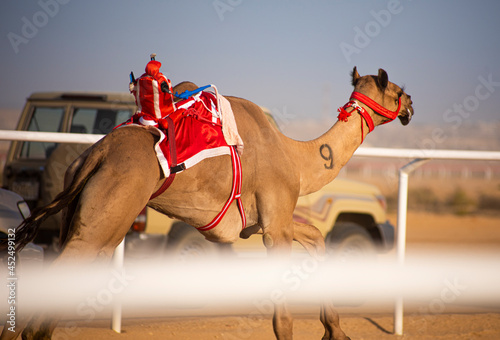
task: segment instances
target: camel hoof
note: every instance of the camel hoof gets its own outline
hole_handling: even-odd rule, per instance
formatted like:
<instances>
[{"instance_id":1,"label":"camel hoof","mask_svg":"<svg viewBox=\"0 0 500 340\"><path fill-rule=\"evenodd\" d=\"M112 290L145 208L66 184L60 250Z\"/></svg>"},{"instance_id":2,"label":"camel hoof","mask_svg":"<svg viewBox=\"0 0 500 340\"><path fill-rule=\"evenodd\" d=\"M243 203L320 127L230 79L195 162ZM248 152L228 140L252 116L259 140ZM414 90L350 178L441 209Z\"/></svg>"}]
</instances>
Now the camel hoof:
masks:
<instances>
[{"instance_id":1,"label":"camel hoof","mask_svg":"<svg viewBox=\"0 0 500 340\"><path fill-rule=\"evenodd\" d=\"M338 338L329 337L327 338L328 337L323 337L322 340L337 340ZM342 339L340 340L351 340L351 338L347 336L346 336Z\"/></svg>"}]
</instances>

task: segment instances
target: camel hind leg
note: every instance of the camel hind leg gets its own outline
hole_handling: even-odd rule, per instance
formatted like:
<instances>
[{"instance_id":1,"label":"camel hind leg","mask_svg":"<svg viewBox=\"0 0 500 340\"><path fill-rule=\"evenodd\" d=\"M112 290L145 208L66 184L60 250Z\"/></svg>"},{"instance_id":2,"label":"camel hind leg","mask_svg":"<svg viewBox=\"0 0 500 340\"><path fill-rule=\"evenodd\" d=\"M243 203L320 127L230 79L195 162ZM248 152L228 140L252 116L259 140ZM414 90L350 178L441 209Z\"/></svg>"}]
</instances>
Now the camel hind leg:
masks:
<instances>
[{"instance_id":1,"label":"camel hind leg","mask_svg":"<svg viewBox=\"0 0 500 340\"><path fill-rule=\"evenodd\" d=\"M122 241L133 222L135 218L148 202L151 195L158 186L159 174L159 168L155 155L151 153L149 158L144 151L135 157L128 149L127 157L122 158L119 162L111 156L102 162L98 170L87 182L84 188L79 195L73 215L69 215L64 219L71 224L67 229L66 243L61 253L49 268L49 272L56 273L65 268L105 262L109 261L117 245ZM23 333L23 339L50 339L57 324L58 315L41 314L33 319ZM114 150L116 154L121 150ZM118 170L117 164L121 165Z\"/></svg>"},{"instance_id":2,"label":"camel hind leg","mask_svg":"<svg viewBox=\"0 0 500 340\"><path fill-rule=\"evenodd\" d=\"M109 258L116 247L121 241L137 216L146 205L158 185L160 178L160 169L153 147L155 140L151 133L141 128L126 127L115 130L107 136L102 144L96 152L103 155L103 159L98 169L88 181L79 196L78 202L73 202L64 219L65 226L62 227L62 233L67 239L61 255L55 262L63 262L73 257L78 261L93 261L101 255L105 258ZM74 173L79 173L76 169L70 168L65 179L68 183ZM93 158L92 152L87 158Z\"/></svg>"},{"instance_id":3,"label":"camel hind leg","mask_svg":"<svg viewBox=\"0 0 500 340\"><path fill-rule=\"evenodd\" d=\"M110 258L114 250L124 237L138 214L146 205L155 187L155 183L149 185L138 178L123 178L124 182L109 181L105 178L101 181L94 178L89 184L90 188L81 193L80 200L77 205L73 216L66 216L67 220L71 219L71 226L67 233L67 239L61 255L56 259L56 263L65 261L75 257L77 261L92 262L101 257L105 259Z\"/></svg>"},{"instance_id":4,"label":"camel hind leg","mask_svg":"<svg viewBox=\"0 0 500 340\"><path fill-rule=\"evenodd\" d=\"M125 236L135 217L146 204L155 185L150 186L149 190L144 190L144 184L134 180L132 185L118 185L107 180L102 182L97 174L89 183L80 198L67 241L62 252L57 259L53 262L49 271L60 272L61 268L73 267L77 265L84 265L109 261L115 248ZM33 319L23 333L23 339L50 339L57 324L58 315L41 314ZM100 195L91 188L100 188L99 192L107 192L110 196ZM135 194L132 199L129 189Z\"/></svg>"}]
</instances>

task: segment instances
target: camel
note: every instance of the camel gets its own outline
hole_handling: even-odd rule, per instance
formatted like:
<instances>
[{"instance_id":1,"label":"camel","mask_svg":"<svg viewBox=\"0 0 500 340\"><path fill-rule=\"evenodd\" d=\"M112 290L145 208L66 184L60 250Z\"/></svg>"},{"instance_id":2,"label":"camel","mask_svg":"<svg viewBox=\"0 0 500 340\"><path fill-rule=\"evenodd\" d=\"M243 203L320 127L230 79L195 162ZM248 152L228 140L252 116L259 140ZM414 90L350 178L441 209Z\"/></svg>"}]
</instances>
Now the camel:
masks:
<instances>
[{"instance_id":1,"label":"camel","mask_svg":"<svg viewBox=\"0 0 500 340\"><path fill-rule=\"evenodd\" d=\"M322 235L316 227L293 221L292 216L298 197L318 190L334 179L372 128L398 117L403 125L408 125L414 113L411 97L400 87L389 81L386 71L379 69L378 75L360 76L355 66L352 72L353 97L356 92L362 96L352 106L345 106L337 122L319 138L305 142L295 141L285 136L269 122L261 108L248 100L235 97L227 97L233 109L239 132L245 142L245 149L241 159L243 171L242 198L248 226L242 230L242 221L237 206L234 202L219 225L211 230L201 231L205 238L213 242L232 243L241 237L246 238L257 232L262 234L264 244L270 257L290 256L293 241L299 242L312 256L320 258L325 254L325 245ZM65 178L65 189L47 206L33 212L16 234L21 248L34 237L40 221L64 208L63 224L61 230L61 241L64 246L60 255L53 263L54 268L65 264L84 263L110 259L115 248L122 240L137 215L147 205L166 215L183 221L195 227L200 227L209 223L225 203L230 193L233 173L229 156L225 155L206 159L189 169L178 174L169 188L156 198L150 199L164 181L153 147L157 137L145 128L134 126L116 129L86 151L68 168ZM14 339L24 327L23 339L50 339L58 321L41 315L22 325L19 320L16 334L7 332L5 327L0 339ZM331 302L325 302L321 308L320 319L325 329L323 340L342 340L349 339L340 327L338 315ZM293 319L286 304L276 304L274 309L273 326L276 339L293 339ZM197 88L193 83L184 82L174 87L174 93ZM386 112L394 114L391 118Z\"/></svg>"}]
</instances>

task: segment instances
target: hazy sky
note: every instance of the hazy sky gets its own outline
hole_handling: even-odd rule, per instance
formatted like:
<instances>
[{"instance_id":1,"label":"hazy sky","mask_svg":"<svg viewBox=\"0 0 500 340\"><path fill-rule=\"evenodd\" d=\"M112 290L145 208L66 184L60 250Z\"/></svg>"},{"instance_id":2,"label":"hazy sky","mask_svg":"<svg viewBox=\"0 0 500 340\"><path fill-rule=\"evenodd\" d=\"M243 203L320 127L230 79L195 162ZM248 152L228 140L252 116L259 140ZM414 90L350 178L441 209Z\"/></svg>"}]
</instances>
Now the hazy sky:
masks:
<instances>
[{"instance_id":1,"label":"hazy sky","mask_svg":"<svg viewBox=\"0 0 500 340\"><path fill-rule=\"evenodd\" d=\"M405 85L415 104L415 122L459 125L462 121L499 120L500 96L500 1L448 1L398 0L376 1L212 0L203 1L61 0L1 0L0 5L0 108L22 108L25 98L35 91L128 91L128 72L142 73L152 51L163 65L161 70L175 83L188 79L200 85L215 83L222 93L246 98L292 119L320 119L325 112L336 116L335 109L346 102L351 91L349 73L356 64L361 74L376 74L379 67L386 69L392 82Z\"/></svg>"}]
</instances>

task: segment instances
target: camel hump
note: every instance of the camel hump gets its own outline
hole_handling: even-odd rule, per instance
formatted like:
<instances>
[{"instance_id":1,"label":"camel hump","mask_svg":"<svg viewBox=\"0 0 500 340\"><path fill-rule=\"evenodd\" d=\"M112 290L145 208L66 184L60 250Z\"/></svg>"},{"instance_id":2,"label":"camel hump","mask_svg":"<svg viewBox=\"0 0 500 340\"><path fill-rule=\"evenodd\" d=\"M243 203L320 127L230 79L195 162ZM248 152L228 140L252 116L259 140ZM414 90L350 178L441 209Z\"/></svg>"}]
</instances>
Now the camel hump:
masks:
<instances>
[{"instance_id":1,"label":"camel hump","mask_svg":"<svg viewBox=\"0 0 500 340\"><path fill-rule=\"evenodd\" d=\"M173 93L182 93L185 91L193 91L199 88L195 83L188 81L184 81L174 86L172 90ZM174 98L177 100L175 101L181 100L178 98Z\"/></svg>"}]
</instances>

